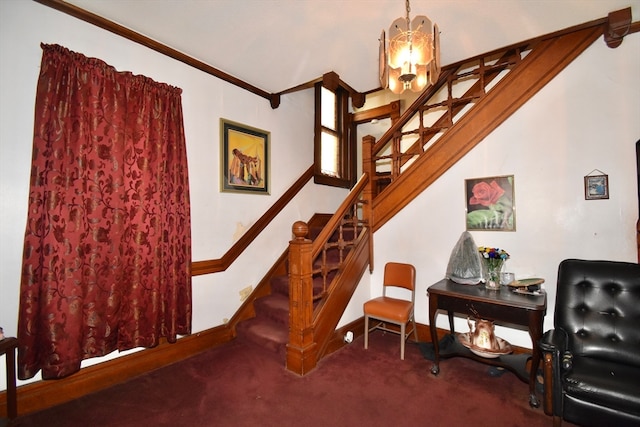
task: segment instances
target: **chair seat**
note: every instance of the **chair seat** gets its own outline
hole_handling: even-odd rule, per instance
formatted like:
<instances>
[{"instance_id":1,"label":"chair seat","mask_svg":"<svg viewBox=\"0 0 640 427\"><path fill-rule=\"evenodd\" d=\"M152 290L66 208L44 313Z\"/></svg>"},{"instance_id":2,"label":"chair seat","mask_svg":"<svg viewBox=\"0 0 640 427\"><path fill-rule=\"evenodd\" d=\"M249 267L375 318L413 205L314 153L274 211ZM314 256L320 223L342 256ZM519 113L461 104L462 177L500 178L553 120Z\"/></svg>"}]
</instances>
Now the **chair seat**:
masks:
<instances>
[{"instance_id":1,"label":"chair seat","mask_svg":"<svg viewBox=\"0 0 640 427\"><path fill-rule=\"evenodd\" d=\"M399 323L406 323L410 318L412 307L411 301L410 301L409 301L383 296L367 301L363 306L365 315L379 319L383 319Z\"/></svg>"},{"instance_id":2,"label":"chair seat","mask_svg":"<svg viewBox=\"0 0 640 427\"><path fill-rule=\"evenodd\" d=\"M619 411L640 415L640 371L637 367L585 357L574 358L571 372L566 375L564 380L566 393L570 396Z\"/></svg>"},{"instance_id":3,"label":"chair seat","mask_svg":"<svg viewBox=\"0 0 640 427\"><path fill-rule=\"evenodd\" d=\"M418 340L416 323L414 317L415 285L415 268L412 264L390 262L385 265L383 283L383 292L381 297L371 299L363 304L365 329L364 338L364 348L367 349L369 332L376 329L400 334L400 341L401 345L400 358L404 360L405 341L412 332L416 341ZM398 288L403 292L410 291L411 296L410 300L394 298L385 295L388 288ZM394 328L387 328L387 322L399 326L399 332ZM406 327L410 320L412 324L411 332L406 333ZM373 328L369 326L370 317L377 321Z\"/></svg>"}]
</instances>

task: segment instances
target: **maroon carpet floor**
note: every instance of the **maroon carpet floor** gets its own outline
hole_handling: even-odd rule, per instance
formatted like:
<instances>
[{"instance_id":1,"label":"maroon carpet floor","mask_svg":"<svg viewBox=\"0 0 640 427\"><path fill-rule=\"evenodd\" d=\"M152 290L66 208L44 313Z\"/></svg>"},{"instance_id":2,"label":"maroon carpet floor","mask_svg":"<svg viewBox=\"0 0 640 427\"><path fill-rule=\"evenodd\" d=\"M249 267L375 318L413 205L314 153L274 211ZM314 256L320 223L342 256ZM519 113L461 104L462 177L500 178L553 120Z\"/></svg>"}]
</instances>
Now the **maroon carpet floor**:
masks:
<instances>
[{"instance_id":1,"label":"maroon carpet floor","mask_svg":"<svg viewBox=\"0 0 640 427\"><path fill-rule=\"evenodd\" d=\"M306 376L300 377L286 370L273 354L237 340L108 389L44 411L19 417L14 425L23 427L40 426L54 427L99 426L143 427L148 426L467 426L477 427L490 426L552 426L552 419L544 414L542 408L534 409L528 405L528 386L509 371L500 377L488 376L488 366L468 359L456 358L441 361L439 376L435 377L430 373L431 361L424 358L417 345L408 343L404 362L399 359L399 339L398 335L375 332L370 337L370 349L364 350L362 337L321 361L316 369Z\"/></svg>"}]
</instances>

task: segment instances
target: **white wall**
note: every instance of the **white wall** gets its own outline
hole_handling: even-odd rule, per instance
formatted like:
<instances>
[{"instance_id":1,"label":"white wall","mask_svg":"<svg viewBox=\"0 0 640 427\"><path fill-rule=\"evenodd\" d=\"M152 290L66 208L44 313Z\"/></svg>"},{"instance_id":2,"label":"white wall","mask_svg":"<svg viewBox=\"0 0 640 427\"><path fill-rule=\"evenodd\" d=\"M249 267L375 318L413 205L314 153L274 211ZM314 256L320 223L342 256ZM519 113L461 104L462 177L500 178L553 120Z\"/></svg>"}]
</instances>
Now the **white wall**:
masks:
<instances>
[{"instance_id":1,"label":"white wall","mask_svg":"<svg viewBox=\"0 0 640 427\"><path fill-rule=\"evenodd\" d=\"M609 49L600 39L480 144L375 234L375 269L370 278L372 296L380 295L383 266L387 261L398 260L413 263L417 268L416 320L428 324L427 287L443 278L451 251L465 227L464 179L513 174L515 178L516 232L471 232L477 245L505 248L512 255L506 266L517 278L544 277L549 301L544 330L552 328L558 262L566 258L602 259L637 262L635 225L638 218L635 142L640 139L640 34L631 34L618 49ZM609 175L610 196L608 200L584 200L583 178L595 169ZM518 346L531 347L530 339L525 332L500 327L497 334ZM448 329L446 315L437 317L437 327ZM466 332L468 327L461 317L456 323L456 331Z\"/></svg>"},{"instance_id":2,"label":"white wall","mask_svg":"<svg viewBox=\"0 0 640 427\"><path fill-rule=\"evenodd\" d=\"M87 56L100 58L120 71L131 71L184 89L182 97L189 166L192 219L193 261L221 258L240 235L254 223L313 162L313 90L283 96L279 109L272 110L268 101L148 49L32 1L2 0L0 4L0 210L0 323L7 336L16 336L22 249L26 220L33 128L33 113L36 85L42 53L40 43L59 44ZM340 204L347 191L308 183L298 198L280 214L238 260L225 272L194 277L193 283L193 332L199 332L222 324L233 315L241 303L239 291L248 286L254 287L286 247L291 237L291 225L298 220L307 220L316 212L331 212ZM271 132L271 196L220 193L219 162L219 121L222 117ZM83 362L85 367L120 355L115 353ZM0 390L5 389L4 369L0 369Z\"/></svg>"}]
</instances>

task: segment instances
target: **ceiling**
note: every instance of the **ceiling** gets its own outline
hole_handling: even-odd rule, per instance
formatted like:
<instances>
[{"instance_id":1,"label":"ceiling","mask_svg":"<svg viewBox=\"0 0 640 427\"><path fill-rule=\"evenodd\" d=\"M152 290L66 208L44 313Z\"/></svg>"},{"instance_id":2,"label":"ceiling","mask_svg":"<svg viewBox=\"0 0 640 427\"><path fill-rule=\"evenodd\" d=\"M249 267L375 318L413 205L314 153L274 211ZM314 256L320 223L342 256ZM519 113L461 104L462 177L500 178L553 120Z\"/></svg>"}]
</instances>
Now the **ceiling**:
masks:
<instances>
[{"instance_id":1,"label":"ceiling","mask_svg":"<svg viewBox=\"0 0 640 427\"><path fill-rule=\"evenodd\" d=\"M378 40L383 29L387 31L392 21L405 15L405 1L401 0L66 0L67 2L108 19L175 49L270 93L280 92L315 79L330 71L335 71L342 80L358 91L364 92L378 88ZM439 26L441 33L441 58L444 65L534 37L607 16L609 12L632 6L632 21L637 21L640 13L640 0L411 0L411 16L426 15Z\"/></svg>"}]
</instances>

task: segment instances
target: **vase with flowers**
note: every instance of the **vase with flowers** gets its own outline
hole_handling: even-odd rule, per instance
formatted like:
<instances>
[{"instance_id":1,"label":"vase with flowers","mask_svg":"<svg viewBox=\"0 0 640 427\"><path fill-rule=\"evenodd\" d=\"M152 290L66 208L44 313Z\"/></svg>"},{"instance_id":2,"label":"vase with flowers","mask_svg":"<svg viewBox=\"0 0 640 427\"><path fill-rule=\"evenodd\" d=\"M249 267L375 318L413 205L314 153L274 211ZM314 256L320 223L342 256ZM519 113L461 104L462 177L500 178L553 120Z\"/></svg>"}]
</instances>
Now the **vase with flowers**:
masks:
<instances>
[{"instance_id":1,"label":"vase with flowers","mask_svg":"<svg viewBox=\"0 0 640 427\"><path fill-rule=\"evenodd\" d=\"M483 261L485 269L485 286L490 289L500 289L499 275L504 263L511 256L503 249L480 246L478 249Z\"/></svg>"}]
</instances>

